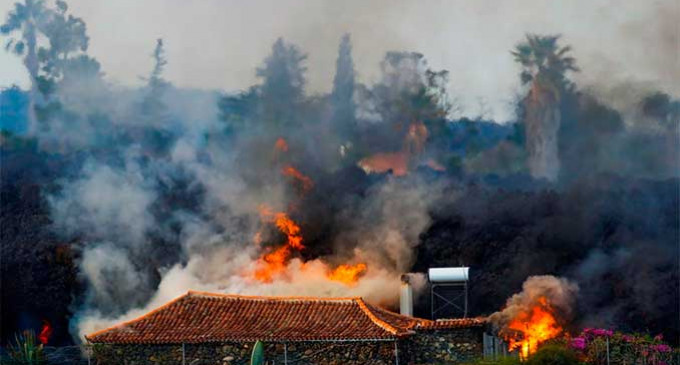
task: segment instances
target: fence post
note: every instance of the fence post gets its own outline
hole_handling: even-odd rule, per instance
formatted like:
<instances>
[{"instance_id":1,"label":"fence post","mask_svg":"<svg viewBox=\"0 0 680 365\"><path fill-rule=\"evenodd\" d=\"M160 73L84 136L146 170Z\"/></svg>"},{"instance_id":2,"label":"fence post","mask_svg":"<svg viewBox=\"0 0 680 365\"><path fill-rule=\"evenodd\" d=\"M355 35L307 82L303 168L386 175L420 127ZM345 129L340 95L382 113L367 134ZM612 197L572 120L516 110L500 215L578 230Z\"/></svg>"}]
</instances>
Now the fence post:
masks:
<instances>
[{"instance_id":1,"label":"fence post","mask_svg":"<svg viewBox=\"0 0 680 365\"><path fill-rule=\"evenodd\" d=\"M607 365L610 365L610 361L609 344L609 338L607 335L606 340L606 359Z\"/></svg>"}]
</instances>

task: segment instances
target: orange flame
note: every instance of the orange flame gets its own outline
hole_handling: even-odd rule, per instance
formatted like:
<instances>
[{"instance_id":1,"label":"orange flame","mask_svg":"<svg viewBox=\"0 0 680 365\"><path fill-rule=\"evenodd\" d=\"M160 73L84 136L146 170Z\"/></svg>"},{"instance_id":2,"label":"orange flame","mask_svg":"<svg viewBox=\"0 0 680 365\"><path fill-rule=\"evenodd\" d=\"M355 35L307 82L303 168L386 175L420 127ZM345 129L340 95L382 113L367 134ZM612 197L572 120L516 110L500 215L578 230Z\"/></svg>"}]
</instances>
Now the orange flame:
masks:
<instances>
[{"instance_id":1,"label":"orange flame","mask_svg":"<svg viewBox=\"0 0 680 365\"><path fill-rule=\"evenodd\" d=\"M271 282L275 276L277 276L286 271L286 264L290 255L290 248L287 246L282 246L258 259L257 265L258 267L254 273L254 278L262 282Z\"/></svg>"},{"instance_id":2,"label":"orange flame","mask_svg":"<svg viewBox=\"0 0 680 365\"><path fill-rule=\"evenodd\" d=\"M267 206L260 206L260 213L263 220L274 224L278 228L280 232L286 235L287 239L287 245L297 250L301 250L305 248L302 242L302 237L300 233L300 228L285 212L272 212ZM259 234L256 238L260 239Z\"/></svg>"},{"instance_id":3,"label":"orange flame","mask_svg":"<svg viewBox=\"0 0 680 365\"><path fill-rule=\"evenodd\" d=\"M273 277L283 273L286 269L288 261L291 255L291 250L294 249L299 251L305 248L302 242L302 237L300 233L300 227L289 217L283 212L273 212L266 206L260 206L260 213L263 220L274 224L287 238L286 244L269 251L258 259L254 276L257 280L265 282L271 282ZM261 235L259 231L255 237L255 243L259 245L261 242Z\"/></svg>"},{"instance_id":4,"label":"orange flame","mask_svg":"<svg viewBox=\"0 0 680 365\"><path fill-rule=\"evenodd\" d=\"M344 264L339 266L335 269L328 273L327 276L330 280L337 281L349 285L355 285L361 275L366 271L367 267L364 263L360 263L355 265Z\"/></svg>"},{"instance_id":5,"label":"orange flame","mask_svg":"<svg viewBox=\"0 0 680 365\"><path fill-rule=\"evenodd\" d=\"M508 336L509 348L511 351L519 348L521 357L525 359L536 351L538 346L542 343L559 335L563 330L553 315L553 311L545 297L538 297L538 303L529 309L521 312L509 323L507 328L521 334L521 336Z\"/></svg>"},{"instance_id":6,"label":"orange flame","mask_svg":"<svg viewBox=\"0 0 680 365\"><path fill-rule=\"evenodd\" d=\"M43 320L43 324L42 325L41 330L38 336L39 341L45 346L48 342L52 334L52 328L50 322L46 320Z\"/></svg>"},{"instance_id":7,"label":"orange flame","mask_svg":"<svg viewBox=\"0 0 680 365\"><path fill-rule=\"evenodd\" d=\"M303 191L308 191L313 188L314 184L312 180L307 176L303 174L292 166L287 166L282 169L282 175L291 177L300 183Z\"/></svg>"},{"instance_id":8,"label":"orange flame","mask_svg":"<svg viewBox=\"0 0 680 365\"><path fill-rule=\"evenodd\" d=\"M274 224L280 232L287 236L286 242L277 247L269 247L265 249L265 253L256 261L256 268L252 275L256 280L267 283L271 282L276 278L286 274L288 268L288 264L294 251L300 251L306 248L302 243L301 227L284 212L274 212L268 207L264 205L259 207L261 217L264 222ZM328 269L326 276L329 280L337 281L349 286L355 285L359 279L367 269L367 265L363 263L359 263L355 265L344 264L339 266L332 270ZM257 245L261 244L262 237L260 231L255 235L254 240ZM300 268L304 269L307 265L303 262Z\"/></svg>"}]
</instances>

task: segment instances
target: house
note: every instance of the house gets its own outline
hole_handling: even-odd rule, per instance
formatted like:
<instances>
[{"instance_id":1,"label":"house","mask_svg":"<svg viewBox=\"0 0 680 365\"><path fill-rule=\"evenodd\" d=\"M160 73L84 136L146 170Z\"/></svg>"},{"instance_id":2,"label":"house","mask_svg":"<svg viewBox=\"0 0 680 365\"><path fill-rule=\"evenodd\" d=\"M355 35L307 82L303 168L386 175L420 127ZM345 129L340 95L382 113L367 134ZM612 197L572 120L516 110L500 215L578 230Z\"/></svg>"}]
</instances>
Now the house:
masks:
<instances>
[{"instance_id":1,"label":"house","mask_svg":"<svg viewBox=\"0 0 680 365\"><path fill-rule=\"evenodd\" d=\"M253 343L260 339L265 345L265 357L270 364L417 364L438 361L463 361L482 356L482 341L486 320L479 318L442 320L434 321L400 315L370 304L359 298L269 297L230 295L191 291L141 317L86 336L87 341L92 344L94 364L137 364L212 364L248 364Z\"/></svg>"}]
</instances>

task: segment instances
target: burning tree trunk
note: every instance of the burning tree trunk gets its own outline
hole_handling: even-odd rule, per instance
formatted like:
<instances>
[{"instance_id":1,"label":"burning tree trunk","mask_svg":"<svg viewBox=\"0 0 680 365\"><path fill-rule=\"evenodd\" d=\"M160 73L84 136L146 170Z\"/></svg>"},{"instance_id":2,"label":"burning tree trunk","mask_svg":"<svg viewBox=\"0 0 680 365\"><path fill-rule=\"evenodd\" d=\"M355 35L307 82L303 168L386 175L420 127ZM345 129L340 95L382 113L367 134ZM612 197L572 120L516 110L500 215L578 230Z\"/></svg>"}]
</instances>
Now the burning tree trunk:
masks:
<instances>
[{"instance_id":1,"label":"burning tree trunk","mask_svg":"<svg viewBox=\"0 0 680 365\"><path fill-rule=\"evenodd\" d=\"M559 96L558 92L540 84L536 79L532 84L530 92L526 100L526 114L525 119L527 148L529 156L529 166L532 176L536 178L543 178L553 181L557 179L560 165L558 154L558 134L561 118L559 107Z\"/></svg>"},{"instance_id":2,"label":"burning tree trunk","mask_svg":"<svg viewBox=\"0 0 680 365\"><path fill-rule=\"evenodd\" d=\"M560 47L558 43L559 36L549 36L527 35L526 40L518 45L512 53L523 68L520 75L522 83L531 85L530 90L524 101L527 150L529 154L529 168L532 175L536 178L543 178L553 181L557 178L559 171L558 144L557 137L561 121L560 110L560 96L567 88L569 82L565 77L566 71L578 71L573 58L567 55L571 50L570 46Z\"/></svg>"}]
</instances>

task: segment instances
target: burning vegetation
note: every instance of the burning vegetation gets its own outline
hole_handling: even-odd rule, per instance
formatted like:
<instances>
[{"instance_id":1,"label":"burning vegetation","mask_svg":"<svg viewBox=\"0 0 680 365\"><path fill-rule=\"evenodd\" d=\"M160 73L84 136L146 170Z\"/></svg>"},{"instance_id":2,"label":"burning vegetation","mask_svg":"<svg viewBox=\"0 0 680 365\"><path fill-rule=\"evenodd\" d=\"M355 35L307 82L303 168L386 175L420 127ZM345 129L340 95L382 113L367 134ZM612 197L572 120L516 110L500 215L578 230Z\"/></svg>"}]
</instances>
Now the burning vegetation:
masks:
<instances>
[{"instance_id":1,"label":"burning vegetation","mask_svg":"<svg viewBox=\"0 0 680 365\"><path fill-rule=\"evenodd\" d=\"M545 297L539 297L536 303L527 311L521 312L507 324L507 328L502 334L507 341L510 350L518 350L522 358L526 359L531 354L535 353L541 343L554 338L563 333L562 327L558 325L556 320L552 313L553 311Z\"/></svg>"},{"instance_id":2,"label":"burning vegetation","mask_svg":"<svg viewBox=\"0 0 680 365\"><path fill-rule=\"evenodd\" d=\"M526 359L537 350L542 343L564 334L564 324L572 319L572 307L575 303L578 287L574 284L566 280L552 276L534 276L527 279L524 283L522 292L514 295L508 299L506 306L502 311L492 314L489 318L502 338L508 343L509 351L518 350L521 358Z\"/></svg>"},{"instance_id":3,"label":"burning vegetation","mask_svg":"<svg viewBox=\"0 0 680 365\"><path fill-rule=\"evenodd\" d=\"M470 315L490 315L499 333L525 357L546 341L578 327L593 326L664 332L667 338L677 338L678 286L678 274L680 142L680 102L678 96L646 83L617 84L612 88L575 82L572 73L596 74L596 70L578 67L565 38L551 35L529 35L512 50L498 49L522 69L516 80L522 87L511 122L503 123L459 111L449 90L467 91L455 74L431 68L423 54L405 51L388 51L378 66L378 76L370 83L356 76L350 35L341 38L331 93L313 96L306 89L306 54L297 46L279 38L262 64L252 66L257 83L233 94L182 88L165 79L167 40L149 41L154 65L141 88L115 88L104 76L102 66L88 51L87 26L62 2L24 1L11 10L1 29L28 70L30 87L3 89L0 146L2 270L2 297L2 340L25 328L33 328L42 343L65 344L81 341L81 335L166 301L189 289L264 295L362 296L371 303L396 307L401 274L448 266L471 266ZM426 297L417 297L415 315L427 318L429 306Z\"/></svg>"}]
</instances>

